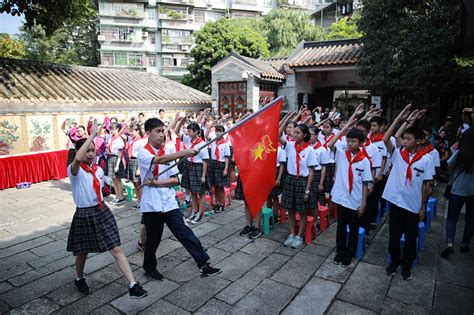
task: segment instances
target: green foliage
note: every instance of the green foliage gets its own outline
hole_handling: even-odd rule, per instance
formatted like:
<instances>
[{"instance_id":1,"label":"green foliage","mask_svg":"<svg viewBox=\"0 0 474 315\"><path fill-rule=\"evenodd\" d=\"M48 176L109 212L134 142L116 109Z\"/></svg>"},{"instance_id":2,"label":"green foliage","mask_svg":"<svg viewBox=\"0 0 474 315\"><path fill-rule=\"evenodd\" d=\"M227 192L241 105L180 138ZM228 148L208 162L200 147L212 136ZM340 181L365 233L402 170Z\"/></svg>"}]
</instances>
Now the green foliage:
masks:
<instances>
[{"instance_id":1,"label":"green foliage","mask_svg":"<svg viewBox=\"0 0 474 315\"><path fill-rule=\"evenodd\" d=\"M188 66L189 74L182 79L182 83L210 94L211 89L210 85L211 81L211 68L231 52L234 51L242 55L254 58L269 56L268 46L264 37L249 26L248 21L239 19L221 19L217 21L206 23L202 29L194 33L195 39L195 46L191 51L190 55L195 61Z\"/></svg>"},{"instance_id":2,"label":"green foliage","mask_svg":"<svg viewBox=\"0 0 474 315\"><path fill-rule=\"evenodd\" d=\"M348 39L351 38L359 38L363 35L358 29L357 23L360 18L359 15L354 14L351 18L347 17L340 20L336 23L332 23L329 27L325 29L325 33L324 38L327 40Z\"/></svg>"},{"instance_id":3,"label":"green foliage","mask_svg":"<svg viewBox=\"0 0 474 315\"><path fill-rule=\"evenodd\" d=\"M25 29L30 29L36 25L40 25L44 28L46 35L50 36L58 30L62 28L65 21L72 19L87 19L95 15L95 9L92 0L27 0L1 0L0 5L0 13L6 13L15 16L25 15Z\"/></svg>"},{"instance_id":4,"label":"green foliage","mask_svg":"<svg viewBox=\"0 0 474 315\"><path fill-rule=\"evenodd\" d=\"M18 128L18 125L11 124L6 120L2 120L4 121L0 121L0 155L8 155L10 152L11 147L12 149L12 144L17 141L19 137L15 134Z\"/></svg>"},{"instance_id":5,"label":"green foliage","mask_svg":"<svg viewBox=\"0 0 474 315\"><path fill-rule=\"evenodd\" d=\"M454 61L455 45L460 29L460 14L459 1L451 0L433 0L401 2L397 0L365 0L358 25L360 30L364 34L363 41L364 45L362 58L359 62L361 69L360 73L366 86L374 92L389 95L400 94L408 96L417 102L423 103L427 95L434 91L439 92L445 91L456 81L457 67Z\"/></svg>"},{"instance_id":6,"label":"green foliage","mask_svg":"<svg viewBox=\"0 0 474 315\"><path fill-rule=\"evenodd\" d=\"M160 8L159 10L161 14L165 14L172 19L179 20L185 19L186 17L187 16L183 14L175 11L171 9L166 7L160 6Z\"/></svg>"},{"instance_id":7,"label":"green foliage","mask_svg":"<svg viewBox=\"0 0 474 315\"><path fill-rule=\"evenodd\" d=\"M267 38L272 56L282 56L291 53L294 49L302 40L308 41L323 40L323 30L318 26L316 26L311 23L309 14L303 10L283 8L271 10L268 14L261 18L259 28Z\"/></svg>"},{"instance_id":8,"label":"green foliage","mask_svg":"<svg viewBox=\"0 0 474 315\"><path fill-rule=\"evenodd\" d=\"M6 33L0 33L0 57L7 58L20 59L24 59L27 55L26 49L24 44L22 41L12 38Z\"/></svg>"}]
</instances>

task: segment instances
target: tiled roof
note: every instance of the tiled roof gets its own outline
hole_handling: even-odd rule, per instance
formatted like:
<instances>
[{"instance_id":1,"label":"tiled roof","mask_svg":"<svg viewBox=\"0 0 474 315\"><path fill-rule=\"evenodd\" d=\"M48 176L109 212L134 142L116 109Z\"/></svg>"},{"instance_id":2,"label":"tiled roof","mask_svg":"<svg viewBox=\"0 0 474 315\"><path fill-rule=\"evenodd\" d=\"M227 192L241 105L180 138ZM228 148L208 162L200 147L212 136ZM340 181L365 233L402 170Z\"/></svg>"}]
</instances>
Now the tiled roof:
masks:
<instances>
[{"instance_id":1,"label":"tiled roof","mask_svg":"<svg viewBox=\"0 0 474 315\"><path fill-rule=\"evenodd\" d=\"M38 108L37 104L46 104L51 107L55 104L76 104L89 109L99 106L108 106L112 108L125 108L138 107L151 108L157 106L172 106L177 107L208 106L211 102L211 96L176 82L154 74L138 71L85 67L49 64L30 61L0 58L0 103L12 109L16 106L26 108L26 104Z\"/></svg>"},{"instance_id":2,"label":"tiled roof","mask_svg":"<svg viewBox=\"0 0 474 315\"><path fill-rule=\"evenodd\" d=\"M346 40L341 40L317 42L304 42L302 50L294 52L294 55L289 57L290 58L284 63L290 67L321 66L328 66L351 65L356 65L361 54L361 50L362 44L360 39L348 39Z\"/></svg>"},{"instance_id":3,"label":"tiled roof","mask_svg":"<svg viewBox=\"0 0 474 315\"><path fill-rule=\"evenodd\" d=\"M281 70L281 68L286 61L288 57L287 56L283 57L272 57L260 59L271 64L272 67L279 71Z\"/></svg>"},{"instance_id":4,"label":"tiled roof","mask_svg":"<svg viewBox=\"0 0 474 315\"><path fill-rule=\"evenodd\" d=\"M273 67L271 63L267 61L262 59L258 59L242 56L236 52L231 52L231 53L219 62L219 63L231 56L244 62L253 67L257 69L260 73L261 78L264 79L279 81L283 81L285 78L285 76L279 72Z\"/></svg>"}]
</instances>

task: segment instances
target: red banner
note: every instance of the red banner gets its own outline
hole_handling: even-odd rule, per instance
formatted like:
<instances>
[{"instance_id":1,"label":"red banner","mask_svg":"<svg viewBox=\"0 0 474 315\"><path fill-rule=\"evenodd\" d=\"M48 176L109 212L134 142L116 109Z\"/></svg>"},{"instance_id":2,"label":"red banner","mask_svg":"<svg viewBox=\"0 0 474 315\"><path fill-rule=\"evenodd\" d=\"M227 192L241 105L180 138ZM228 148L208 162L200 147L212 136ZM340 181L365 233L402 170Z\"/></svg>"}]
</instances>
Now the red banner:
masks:
<instances>
[{"instance_id":1,"label":"red banner","mask_svg":"<svg viewBox=\"0 0 474 315\"><path fill-rule=\"evenodd\" d=\"M276 172L277 151L279 143L278 138L278 134L280 114L283 102L283 98L278 98L267 105L253 115L249 117L229 132L234 150L234 156L238 169L240 178L243 184L245 199L253 217L257 215L275 184Z\"/></svg>"}]
</instances>

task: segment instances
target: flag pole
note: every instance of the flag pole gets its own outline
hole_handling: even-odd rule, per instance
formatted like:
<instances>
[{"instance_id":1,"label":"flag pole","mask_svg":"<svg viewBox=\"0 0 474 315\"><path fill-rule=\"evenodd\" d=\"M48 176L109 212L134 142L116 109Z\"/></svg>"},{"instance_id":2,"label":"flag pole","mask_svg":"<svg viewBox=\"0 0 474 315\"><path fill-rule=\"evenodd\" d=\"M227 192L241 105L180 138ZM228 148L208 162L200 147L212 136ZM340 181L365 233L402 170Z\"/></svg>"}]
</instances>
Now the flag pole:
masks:
<instances>
[{"instance_id":1,"label":"flag pole","mask_svg":"<svg viewBox=\"0 0 474 315\"><path fill-rule=\"evenodd\" d=\"M270 108L275 104L281 99L283 99L283 96L279 96L279 97L272 101L271 103L248 116L238 123L227 130L220 136L213 139L197 148L198 152L200 151L214 142L220 139L225 135L236 129L251 119L260 114L264 111ZM175 167L188 158L186 157L182 157L176 162L165 169L151 179L152 180L157 179L161 175L168 171L174 167ZM139 190L145 185L143 184L138 187ZM152 164L151 164L148 172L150 172Z\"/></svg>"}]
</instances>

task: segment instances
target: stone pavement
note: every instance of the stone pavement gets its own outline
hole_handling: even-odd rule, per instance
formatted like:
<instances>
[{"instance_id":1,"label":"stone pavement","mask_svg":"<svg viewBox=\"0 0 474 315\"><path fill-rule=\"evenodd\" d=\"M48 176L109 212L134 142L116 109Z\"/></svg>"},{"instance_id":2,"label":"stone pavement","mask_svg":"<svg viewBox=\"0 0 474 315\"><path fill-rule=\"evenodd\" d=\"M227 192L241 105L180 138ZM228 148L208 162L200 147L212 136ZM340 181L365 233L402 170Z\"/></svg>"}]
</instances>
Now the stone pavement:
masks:
<instances>
[{"instance_id":1,"label":"stone pavement","mask_svg":"<svg viewBox=\"0 0 474 315\"><path fill-rule=\"evenodd\" d=\"M154 313L171 314L251 314L255 313L272 314L388 314L397 313L430 314L474 314L474 250L465 255L457 252L447 260L440 258L439 253L444 246L444 200L440 198L438 214L431 231L427 234L426 249L420 253L418 266L413 271L413 281L403 281L398 273L393 279L385 275L388 228L387 222L371 233L369 246L362 260L356 261L347 269L333 264L336 224L332 225L311 244L296 250L282 246L288 230L287 224L279 224L269 235L252 241L237 234L244 224L242 203L236 201L223 213L208 217L193 229L207 249L213 263L224 270L218 277L201 278L193 259L166 229L158 251L159 269L166 278L164 282L155 282L145 279L141 267L143 255L136 247L140 215L127 204L117 207L111 206L118 223L124 250L138 279L149 292L149 296L140 300L129 299L127 285L109 253L91 254L86 264L87 280L92 292L86 297L77 292L72 282L74 275L74 261L72 255L65 251L68 229L74 210L68 179L37 184L26 190L0 190L0 313L20 314L73 313L116 314L131 313L150 314ZM464 229L464 220L458 224L457 245ZM439 187L437 194L442 191L445 187Z\"/></svg>"}]
</instances>

